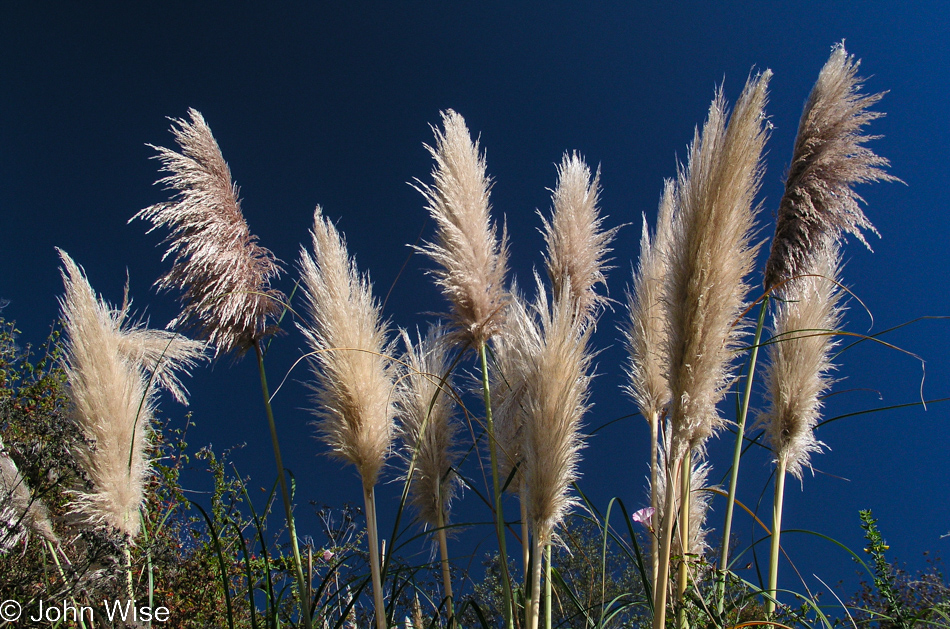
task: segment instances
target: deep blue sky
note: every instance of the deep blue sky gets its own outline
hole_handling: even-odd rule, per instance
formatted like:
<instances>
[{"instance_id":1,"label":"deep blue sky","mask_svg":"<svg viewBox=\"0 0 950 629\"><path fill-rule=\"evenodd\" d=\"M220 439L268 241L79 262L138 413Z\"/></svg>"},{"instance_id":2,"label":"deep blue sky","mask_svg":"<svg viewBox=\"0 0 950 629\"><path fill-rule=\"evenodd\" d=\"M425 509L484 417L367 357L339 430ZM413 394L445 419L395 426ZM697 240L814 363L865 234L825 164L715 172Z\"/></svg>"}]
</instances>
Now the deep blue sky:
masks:
<instances>
[{"instance_id":1,"label":"deep blue sky","mask_svg":"<svg viewBox=\"0 0 950 629\"><path fill-rule=\"evenodd\" d=\"M369 270L381 297L396 281L385 312L399 326L415 326L446 305L423 273L428 261L415 256L396 279L425 220L422 197L406 183L429 177L431 162L422 145L445 107L461 112L486 149L495 217L507 219L515 271L524 284L542 256L536 209L548 211L556 164L565 150L577 150L602 168L602 204L609 225L627 224L616 241L609 293L621 299L637 249L641 211L653 221L663 178L672 176L719 83L733 102L752 67L774 70L768 112L774 124L762 196L761 237L769 238L801 107L833 43L843 40L861 60L869 91L890 90L878 108L888 115L873 124L874 150L893 161L893 173L907 183L865 186L866 213L882 234L871 254L855 241L847 246L844 280L874 315L874 324L854 301L846 325L854 332L878 331L922 315L950 314L947 259L950 68L949 10L941 3L791 3L603 3L599 8L564 2L511 6L507 3L63 3L7 1L0 10L0 297L11 301L1 314L18 321L25 340L40 341L55 318L61 286L54 246L62 247L84 266L95 289L118 302L128 273L135 305L159 328L176 314L175 295L156 294L151 284L165 270L159 234L146 234L145 222L125 223L139 209L165 199L148 143L172 146L166 117L184 117L189 106L204 113L241 188L246 219L262 243L287 263L279 287L290 290L300 243L306 242L314 205L320 204L345 233L361 268ZM817 475L789 484L785 527L816 530L861 550L857 510L873 507L895 558L919 568L924 550L948 552L950 526L947 405L933 404L926 413L919 408L846 418L819 431L830 451L813 459ZM274 470L253 361L224 361L196 373L190 383L195 422L189 442L221 449L247 442L235 459L259 486L273 482ZM355 473L326 459L308 424L303 369L296 370L275 401L285 459L299 480L299 511L311 500L333 504L360 499ZM841 356L839 394L828 400L827 416L919 400L920 364L906 355L867 343ZM633 509L643 505L648 433L642 418L632 417L613 424L588 441L581 485L602 509L615 494ZM598 366L590 428L634 411L620 393L622 353L613 314L606 315L597 330ZM886 337L927 360L926 398L950 397L950 335L946 322L928 320ZM812 590L846 579L841 595L853 592L855 570L845 554L820 539L789 534L782 539ZM757 451L744 461L739 498L755 505L771 472L767 458ZM270 378L278 383L304 347L291 325L269 355ZM380 491L381 534L389 537L397 487L390 483ZM723 475L730 438L709 447L717 479ZM468 493L459 519L485 519L476 497ZM747 545L753 526L740 515L736 531ZM716 502L709 524L721 529L723 504ZM786 567L781 585L803 590ZM317 533L315 520L303 516L302 533ZM164 413L179 419L184 410L168 401ZM186 477L200 490L207 476ZM467 534L472 540L491 535L487 529ZM770 514L768 493L759 514Z\"/></svg>"}]
</instances>

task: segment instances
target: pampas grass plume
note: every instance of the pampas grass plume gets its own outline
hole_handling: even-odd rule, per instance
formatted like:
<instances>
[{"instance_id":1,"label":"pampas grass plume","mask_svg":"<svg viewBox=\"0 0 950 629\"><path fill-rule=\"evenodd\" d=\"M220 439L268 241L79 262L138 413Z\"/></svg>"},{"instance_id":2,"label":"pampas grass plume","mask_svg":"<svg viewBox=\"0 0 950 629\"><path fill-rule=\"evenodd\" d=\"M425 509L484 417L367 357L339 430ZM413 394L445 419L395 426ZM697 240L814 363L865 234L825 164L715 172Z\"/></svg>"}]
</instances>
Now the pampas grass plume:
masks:
<instances>
[{"instance_id":1,"label":"pampas grass plume","mask_svg":"<svg viewBox=\"0 0 950 629\"><path fill-rule=\"evenodd\" d=\"M435 147L426 146L435 161L432 186L417 182L416 187L425 197L430 215L436 223L436 239L419 249L441 267L432 272L438 285L452 305L452 320L461 339L479 347L496 332L501 322L506 299L505 280L507 269L507 240L503 235L500 241L490 217L489 193L491 184L487 176L484 154L480 152L478 142L472 142L469 131L462 116L451 110L442 113L443 131L434 128Z\"/></svg>"},{"instance_id":2,"label":"pampas grass plume","mask_svg":"<svg viewBox=\"0 0 950 629\"><path fill-rule=\"evenodd\" d=\"M66 253L60 250L65 293L60 302L66 335L66 370L74 418L88 441L77 454L90 483L90 491L73 491L73 513L87 525L105 525L115 528L132 540L138 534L140 525L139 512L150 470L148 454L150 427L157 399L157 386L164 386L184 402L184 392L174 372L189 370L203 355L204 343L190 340L176 334L127 324L129 303L116 310L96 295L82 271Z\"/></svg>"},{"instance_id":3,"label":"pampas grass plume","mask_svg":"<svg viewBox=\"0 0 950 629\"><path fill-rule=\"evenodd\" d=\"M766 428L766 435L776 460L784 460L789 473L801 480L804 467L810 467L810 454L822 451L822 444L814 437L814 429L820 418L821 400L833 383L828 373L833 369L830 354L835 345L832 335L841 322L839 279L840 257L837 246L832 243L817 250L806 270L809 274L787 282L779 291L774 320L773 342L768 345L769 364L766 374L766 382L770 403L760 421Z\"/></svg>"},{"instance_id":4,"label":"pampas grass plume","mask_svg":"<svg viewBox=\"0 0 950 629\"><path fill-rule=\"evenodd\" d=\"M269 283L280 274L279 262L270 251L258 245L256 237L251 234L241 210L238 189L232 182L230 171L206 122L199 112L189 108L190 122L173 118L172 132L182 152L154 146L163 171L170 174L158 181L174 193L172 200L145 208L132 217L152 221L153 228L169 227L168 249L164 257L175 256L171 270L156 282L160 289L183 291L183 312L170 325L194 328L200 337L211 342L218 355L235 351L242 353L273 330L269 321L280 312L285 297L278 291L269 288Z\"/></svg>"},{"instance_id":5,"label":"pampas grass plume","mask_svg":"<svg viewBox=\"0 0 950 629\"><path fill-rule=\"evenodd\" d=\"M626 368L630 383L624 389L634 400L644 417L652 423L670 401L671 396L667 374L669 367L666 324L668 307L663 298L663 289L669 270L669 248L674 208L675 184L667 179L659 207L657 226L652 243L648 225L644 215L638 266L633 277L633 291L627 295L628 319L623 332L630 358Z\"/></svg>"},{"instance_id":6,"label":"pampas grass plume","mask_svg":"<svg viewBox=\"0 0 950 629\"><path fill-rule=\"evenodd\" d=\"M582 419L588 408L591 356L587 346L592 328L580 324L568 299L559 299L549 305L545 291L538 280L538 296L532 312L521 311L529 316L518 317L515 330L526 339L528 350L520 367L524 372L525 391L523 399L524 419L522 475L528 515L540 533L542 543L549 541L551 533L575 502L568 490L578 476L577 466L583 442L580 428Z\"/></svg>"},{"instance_id":7,"label":"pampas grass plume","mask_svg":"<svg viewBox=\"0 0 950 629\"><path fill-rule=\"evenodd\" d=\"M445 514L455 493L457 479L452 471L457 464L460 454L453 449L460 428L454 413L455 403L451 389L451 379L447 376L449 364L445 331L440 325L431 326L425 337L414 343L408 332L404 330L400 333L407 350L403 360L406 369L397 388L396 415L399 420L397 429L404 445L403 458L408 462L414 460L414 471L411 483L411 499L424 523L434 527L440 525L440 513Z\"/></svg>"},{"instance_id":8,"label":"pampas grass plume","mask_svg":"<svg viewBox=\"0 0 950 629\"><path fill-rule=\"evenodd\" d=\"M889 162L863 145L876 137L862 134L863 127L885 114L867 110L883 97L883 93L867 95L860 92L864 80L857 76L859 62L838 43L823 67L806 103L797 134L784 194L779 206L776 230L765 272L765 286L767 290L781 281L803 274L813 250L850 233L867 246L862 230L877 232L860 207L861 198L851 189L854 184L882 181L900 181L884 171Z\"/></svg>"},{"instance_id":9,"label":"pampas grass plume","mask_svg":"<svg viewBox=\"0 0 950 629\"><path fill-rule=\"evenodd\" d=\"M552 286L552 293L556 298L569 283L568 295L582 317L593 316L598 306L607 299L594 290L598 284L605 284L605 256L611 251L608 247L618 228L604 230L598 204L600 192L598 171L592 178L590 168L577 153L569 154L565 153L558 168L558 182L552 194L553 212L550 220L542 216L544 237L547 245L546 266Z\"/></svg>"},{"instance_id":10,"label":"pampas grass plume","mask_svg":"<svg viewBox=\"0 0 950 629\"><path fill-rule=\"evenodd\" d=\"M762 170L761 156L766 138L764 110L770 70L748 80L726 126L726 108L721 89L714 99L701 135L697 131L688 153L688 164L678 174L668 279L664 298L669 307L670 324L668 340L670 364L669 377L672 396L672 433L671 459L678 462L688 450L700 446L723 423L716 408L729 382L728 370L740 330L735 326L749 287L744 278L752 271L756 249L750 242L757 210L751 205L760 185Z\"/></svg>"},{"instance_id":11,"label":"pampas grass plume","mask_svg":"<svg viewBox=\"0 0 950 629\"><path fill-rule=\"evenodd\" d=\"M309 317L309 324L300 326L313 352L311 364L316 381L317 428L321 438L330 448L332 456L355 465L366 489L374 486L389 450L393 432L393 391L394 370L388 357L391 348L387 341L387 325L382 321L379 306L372 295L369 278L360 276L354 260L349 257L343 237L317 206L312 232L313 255L301 248L300 263L304 297Z\"/></svg>"}]
</instances>

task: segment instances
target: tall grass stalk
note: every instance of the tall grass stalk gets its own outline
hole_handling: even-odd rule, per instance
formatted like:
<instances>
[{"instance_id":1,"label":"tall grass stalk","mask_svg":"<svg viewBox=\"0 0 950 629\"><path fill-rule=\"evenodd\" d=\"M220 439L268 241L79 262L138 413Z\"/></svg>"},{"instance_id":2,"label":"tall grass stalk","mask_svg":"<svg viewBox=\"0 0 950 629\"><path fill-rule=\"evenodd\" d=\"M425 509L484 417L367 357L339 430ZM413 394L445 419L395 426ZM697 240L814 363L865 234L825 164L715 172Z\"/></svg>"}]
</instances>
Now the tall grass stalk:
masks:
<instances>
[{"instance_id":1,"label":"tall grass stalk","mask_svg":"<svg viewBox=\"0 0 950 629\"><path fill-rule=\"evenodd\" d=\"M363 490L366 515L368 540L376 625L378 629L387 629L387 621L383 596L380 566L380 557L374 485L367 486L364 482Z\"/></svg>"},{"instance_id":2,"label":"tall grass stalk","mask_svg":"<svg viewBox=\"0 0 950 629\"><path fill-rule=\"evenodd\" d=\"M454 607L454 601L447 541L446 527L444 512L440 511L438 515L439 519L437 532L440 554L440 559L444 593L449 621L449 628L454 627L456 623Z\"/></svg>"},{"instance_id":3,"label":"tall grass stalk","mask_svg":"<svg viewBox=\"0 0 950 629\"><path fill-rule=\"evenodd\" d=\"M295 575L300 612L305 627L311 627L309 603L309 597L307 593L307 582L304 577L303 568L292 508L292 500L286 479L286 471L283 464L266 375L261 344L260 340L256 340L254 344L259 371L264 402L273 450L277 467L282 500L293 554Z\"/></svg>"},{"instance_id":4,"label":"tall grass stalk","mask_svg":"<svg viewBox=\"0 0 950 629\"><path fill-rule=\"evenodd\" d=\"M673 461L667 459L666 463L667 467L666 473L665 502L666 507L663 513L663 519L660 532L660 547L657 577L654 586L654 610L653 629L665 629L666 621L666 607L668 595L670 570L670 552L672 545L672 538L674 523L676 519L674 506L676 495L676 483L669 480L676 477L671 472L679 469L682 463L682 459Z\"/></svg>"},{"instance_id":5,"label":"tall grass stalk","mask_svg":"<svg viewBox=\"0 0 950 629\"><path fill-rule=\"evenodd\" d=\"M775 474L775 481L773 511L773 526L771 534L770 559L767 590L769 595L765 601L767 615L771 618L774 614L776 605L775 600L777 593L778 568L780 551L780 544L787 460L783 456L778 462Z\"/></svg>"},{"instance_id":6,"label":"tall grass stalk","mask_svg":"<svg viewBox=\"0 0 950 629\"><path fill-rule=\"evenodd\" d=\"M545 578L544 582L545 594L544 598L545 608L545 629L552 629L552 619L553 615L552 600L552 544L548 543L545 548Z\"/></svg>"},{"instance_id":7,"label":"tall grass stalk","mask_svg":"<svg viewBox=\"0 0 950 629\"><path fill-rule=\"evenodd\" d=\"M691 550L690 537L690 513L691 499L690 482L692 475L692 452L687 452L683 458L680 473L680 495L678 533L681 541L682 554L678 568L676 599L677 606L676 625L679 629L685 629L687 625L686 615L685 594L688 584L688 558ZM668 509L672 510L671 505L666 505Z\"/></svg>"},{"instance_id":8,"label":"tall grass stalk","mask_svg":"<svg viewBox=\"0 0 950 629\"><path fill-rule=\"evenodd\" d=\"M744 435L756 365L765 318L768 308L769 299L766 295L761 304L751 348L743 394L737 420L737 431L730 477L725 519L722 536L717 587L717 612L720 616L724 612L725 584L730 550L729 546L731 535L739 468L744 440Z\"/></svg>"}]
</instances>

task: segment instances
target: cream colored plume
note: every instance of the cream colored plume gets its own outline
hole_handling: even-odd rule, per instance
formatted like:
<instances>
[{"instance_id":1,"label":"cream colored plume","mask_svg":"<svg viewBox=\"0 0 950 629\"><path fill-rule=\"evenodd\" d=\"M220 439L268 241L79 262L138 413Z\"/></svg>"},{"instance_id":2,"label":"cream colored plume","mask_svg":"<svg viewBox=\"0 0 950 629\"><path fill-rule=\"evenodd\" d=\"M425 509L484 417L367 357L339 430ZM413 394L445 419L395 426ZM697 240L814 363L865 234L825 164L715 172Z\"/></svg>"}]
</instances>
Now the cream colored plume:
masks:
<instances>
[{"instance_id":1,"label":"cream colored plume","mask_svg":"<svg viewBox=\"0 0 950 629\"><path fill-rule=\"evenodd\" d=\"M529 319L528 307L513 281L510 291L510 297L506 310L504 323L491 342L494 369L490 371L491 406L494 419L495 437L498 455L497 462L499 476L503 484L507 483L506 491L517 493L520 487L520 474L514 471L523 456L522 444L525 415L523 402L526 389L526 366L532 361L530 338L521 334L521 323Z\"/></svg>"},{"instance_id":2,"label":"cream colored plume","mask_svg":"<svg viewBox=\"0 0 950 629\"><path fill-rule=\"evenodd\" d=\"M749 286L745 279L753 267L756 249L750 242L758 209L752 206L762 175L761 155L767 135L764 109L770 70L749 79L726 126L726 104L720 90L713 101L701 135L697 130L689 150L687 167L680 169L676 186L675 209L669 259L669 277L663 296L669 307L669 378L672 397L671 418L673 430L670 456L678 462L687 451L700 446L723 423L716 408L730 381L729 369L740 330L737 324Z\"/></svg>"},{"instance_id":3,"label":"cream colored plume","mask_svg":"<svg viewBox=\"0 0 950 629\"><path fill-rule=\"evenodd\" d=\"M87 440L77 453L90 484L89 489L73 491L72 511L87 524L111 526L134 540L139 530L139 510L150 471L149 450L150 431L159 387L165 387L182 401L185 394L174 372L187 371L203 356L204 344L170 332L153 330L127 323L129 303L116 310L95 294L83 272L66 253L60 250L65 293L60 302L66 337L66 370L74 418Z\"/></svg>"},{"instance_id":4,"label":"cream colored plume","mask_svg":"<svg viewBox=\"0 0 950 629\"><path fill-rule=\"evenodd\" d=\"M182 152L155 146L164 172L171 173L158 181L174 193L172 200L145 208L132 217L152 221L153 228L169 227L168 249L163 259L174 255L173 268L156 283L161 289L183 291L183 312L169 325L196 329L201 338L209 340L219 355L235 351L242 353L272 331L271 319L281 311L284 295L270 288L270 281L278 276L281 270L278 261L270 251L258 245L256 237L251 234L241 210L237 185L232 183L230 171L212 134L202 115L194 109L189 109L190 122L173 118L172 132Z\"/></svg>"},{"instance_id":5,"label":"cream colored plume","mask_svg":"<svg viewBox=\"0 0 950 629\"><path fill-rule=\"evenodd\" d=\"M53 530L46 505L40 498L33 495L26 481L5 448L2 439L0 439L0 555L7 553L30 534L34 533L51 542L58 543L59 541Z\"/></svg>"},{"instance_id":6,"label":"cream colored plume","mask_svg":"<svg viewBox=\"0 0 950 629\"><path fill-rule=\"evenodd\" d=\"M367 276L361 277L354 261L349 257L343 237L317 206L312 233L313 255L301 248L300 266L309 323L300 326L313 352L310 362L315 377L317 428L321 439L329 446L334 457L355 464L366 489L374 486L389 450L393 432L393 403L394 371L389 355L393 349L387 342L387 325L381 320L380 307L372 295L372 286Z\"/></svg>"},{"instance_id":7,"label":"cream colored plume","mask_svg":"<svg viewBox=\"0 0 950 629\"><path fill-rule=\"evenodd\" d=\"M823 445L814 437L814 429L819 420L822 407L821 398L826 394L832 383L829 373L833 368L830 355L836 344L833 335L841 322L839 279L840 257L837 246L833 242L817 249L803 272L807 274L785 283L777 292L772 338L768 347L769 365L765 376L770 398L769 406L759 421L765 426L767 439L777 461L785 460L788 472L801 480L804 467L810 467L810 455L821 451Z\"/></svg>"},{"instance_id":8,"label":"cream colored plume","mask_svg":"<svg viewBox=\"0 0 950 629\"><path fill-rule=\"evenodd\" d=\"M421 519L430 526L441 526L439 512L447 513L456 489L458 479L454 471L460 455L454 448L460 426L455 415L455 402L449 370L450 364L447 344L442 326L431 326L425 337L414 343L407 331L401 331L406 353L403 358L405 372L399 381L396 400L397 429L404 445L402 456L406 462L414 461L414 470L410 487L412 504L418 509Z\"/></svg>"},{"instance_id":9,"label":"cream colored plume","mask_svg":"<svg viewBox=\"0 0 950 629\"><path fill-rule=\"evenodd\" d=\"M581 430L581 421L588 408L591 358L588 348L591 326L585 326L564 296L550 304L539 279L537 300L531 312L518 310L520 317L513 323L512 333L522 335L526 345L525 361L520 367L524 374L525 390L523 399L524 419L522 444L523 458L520 470L524 480L522 500L526 502L528 514L542 544L548 542L554 529L563 519L576 500L569 495L570 486L578 477L579 452L584 446Z\"/></svg>"},{"instance_id":10,"label":"cream colored plume","mask_svg":"<svg viewBox=\"0 0 950 629\"><path fill-rule=\"evenodd\" d=\"M862 230L877 232L860 207L861 198L852 190L852 185L877 181L900 181L884 171L889 162L863 145L876 137L862 134L863 127L885 114L867 110L883 97L883 93L868 95L862 94L863 79L857 76L859 64L840 44L835 46L807 100L799 127L785 189L779 208L775 235L765 273L765 289L805 272L808 260L816 248L841 238L844 233L850 233L867 246Z\"/></svg>"},{"instance_id":11,"label":"cream colored plume","mask_svg":"<svg viewBox=\"0 0 950 629\"><path fill-rule=\"evenodd\" d=\"M432 272L438 285L452 305L452 318L462 339L478 347L494 334L501 322L507 295L504 287L507 268L507 241L503 234L500 242L490 216L489 193L491 183L486 174L486 163L477 141L473 143L464 119L453 110L442 112L443 131L434 128L435 148L427 146L435 161L432 186L417 182L416 186L426 199L429 212L436 224L436 239L420 249L441 267Z\"/></svg>"},{"instance_id":12,"label":"cream colored plume","mask_svg":"<svg viewBox=\"0 0 950 629\"><path fill-rule=\"evenodd\" d=\"M627 367L629 382L624 388L637 404L642 415L650 422L659 417L671 398L667 374L669 367L667 337L667 327L668 307L663 298L663 289L668 273L670 239L674 209L675 184L670 180L666 180L659 208L656 232L652 244L647 221L644 215L638 266L633 276L633 292L627 296L628 314L624 336L630 357Z\"/></svg>"},{"instance_id":13,"label":"cream colored plume","mask_svg":"<svg viewBox=\"0 0 950 629\"><path fill-rule=\"evenodd\" d=\"M592 178L590 169L579 154L565 154L558 168L558 183L552 194L553 212L550 221L542 215L543 231L547 247L546 264L554 296L562 295L562 287L570 284L569 296L581 317L594 317L597 307L607 299L594 290L598 284L606 284L604 273L607 254L611 251L608 247L618 228L604 230L598 204L600 192L598 171Z\"/></svg>"}]
</instances>

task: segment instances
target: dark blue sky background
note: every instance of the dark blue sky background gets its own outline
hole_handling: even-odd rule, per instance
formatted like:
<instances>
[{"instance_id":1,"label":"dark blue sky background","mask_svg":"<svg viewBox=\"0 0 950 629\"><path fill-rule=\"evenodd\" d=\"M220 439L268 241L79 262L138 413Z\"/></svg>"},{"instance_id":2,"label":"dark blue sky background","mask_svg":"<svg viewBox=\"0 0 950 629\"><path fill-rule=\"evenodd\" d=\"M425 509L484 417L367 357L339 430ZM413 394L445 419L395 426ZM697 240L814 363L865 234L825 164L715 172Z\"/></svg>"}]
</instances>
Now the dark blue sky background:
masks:
<instances>
[{"instance_id":1,"label":"dark blue sky background","mask_svg":"<svg viewBox=\"0 0 950 629\"><path fill-rule=\"evenodd\" d=\"M278 286L289 291L295 278L294 265L318 203L338 223L362 269L369 269L380 297L395 283L385 313L399 326L414 326L447 307L424 273L427 261L415 255L398 274L426 220L422 198L406 182L429 179L431 160L422 146L445 107L460 111L486 148L495 216L508 220L514 270L524 284L542 256L536 209L549 210L556 164L565 150L578 150L602 170L602 206L609 226L626 223L615 244L609 294L621 299L637 252L641 211L654 221L663 178L672 176L719 83L733 103L752 67L773 69L769 112L773 126L762 196L761 238L768 239L802 105L835 41L860 58L869 91L890 90L878 107L888 115L873 124L874 150L893 161L892 173L907 182L862 187L867 214L882 234L873 254L851 241L843 280L874 314L874 321L853 301L846 324L854 332L879 331L922 315L948 315L948 150L950 146L950 12L943 3L721 3L423 3L155 2L103 4L5 1L0 7L0 297L11 301L1 314L18 322L25 341L40 341L55 318L61 286L54 246L62 247L84 266L95 289L118 302L128 273L135 305L159 328L176 315L176 295L156 295L151 283L169 267L161 261L160 235L127 220L139 209L165 199L149 143L173 147L166 117L184 117L189 106L204 113L241 188L244 212L253 232L287 264ZM816 530L861 551L858 509L873 508L895 557L917 569L926 550L948 552L950 473L946 404L844 418L818 431L831 451L814 458L816 476L788 484L785 527ZM193 444L222 448L248 443L234 458L259 486L272 483L274 468L253 360L224 360L192 377ZM319 532L306 502L359 501L356 473L326 459L311 434L302 367L293 373L275 402L286 463L297 475L302 534ZM920 399L921 367L915 359L869 342L840 356L840 382L827 404L827 417ZM617 495L633 510L644 504L648 430L643 419L631 416L590 437L580 483L601 509ZM634 411L621 393L623 350L610 312L597 329L598 373L588 425L593 428ZM848 597L855 587L855 567L844 552L819 538L789 534L782 539L811 590L825 590L813 573ZM950 397L950 334L947 321L924 321L885 338L927 360L926 398ZM766 454L753 450L743 463L739 498L755 506L770 475ZM288 323L267 361L275 385L304 350L300 334ZM381 536L389 538L398 489L392 482L380 489ZM709 446L717 480L725 474L730 435ZM470 491L460 504L462 521L488 518ZM735 532L748 544L754 527L740 514ZM709 524L720 530L724 507L716 501ZM184 410L168 400L163 411L179 423ZM206 474L185 477L197 489L209 489ZM471 542L489 539L488 527L462 536ZM780 585L803 591L787 567ZM768 492L759 515L770 516Z\"/></svg>"}]
</instances>

